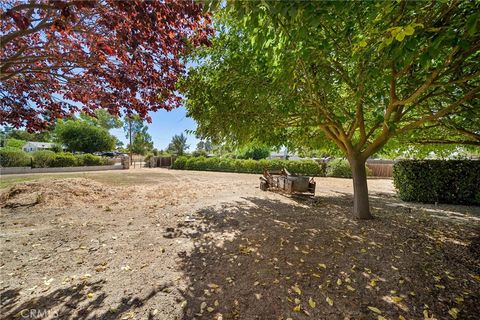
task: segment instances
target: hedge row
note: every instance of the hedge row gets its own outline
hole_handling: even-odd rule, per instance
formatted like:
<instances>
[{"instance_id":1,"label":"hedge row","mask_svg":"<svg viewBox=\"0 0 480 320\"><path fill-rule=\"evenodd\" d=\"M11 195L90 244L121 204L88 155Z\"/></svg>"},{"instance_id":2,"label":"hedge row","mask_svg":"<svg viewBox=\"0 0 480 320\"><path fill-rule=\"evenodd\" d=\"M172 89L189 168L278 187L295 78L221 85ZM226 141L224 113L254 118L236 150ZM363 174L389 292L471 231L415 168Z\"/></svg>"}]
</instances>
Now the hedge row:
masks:
<instances>
[{"instance_id":1,"label":"hedge row","mask_svg":"<svg viewBox=\"0 0 480 320\"><path fill-rule=\"evenodd\" d=\"M430 203L467 204L480 205L480 161L470 160L405 160L394 164L393 170L394 184L399 196L402 200L407 201Z\"/></svg>"},{"instance_id":2,"label":"hedge row","mask_svg":"<svg viewBox=\"0 0 480 320\"><path fill-rule=\"evenodd\" d=\"M271 171L279 171L285 167L291 173L314 176L325 176L325 165L316 162L312 160L293 161L285 160L246 160L226 158L185 157L184 157L178 157L173 164L174 169L209 171L236 172L241 173L262 173L265 168Z\"/></svg>"},{"instance_id":3,"label":"hedge row","mask_svg":"<svg viewBox=\"0 0 480 320\"><path fill-rule=\"evenodd\" d=\"M27 166L40 167L62 167L106 165L111 164L111 160L102 157L89 154L56 153L55 152L46 150L38 151L28 154L21 150L6 148L0 149L0 165L3 167L23 167Z\"/></svg>"}]
</instances>

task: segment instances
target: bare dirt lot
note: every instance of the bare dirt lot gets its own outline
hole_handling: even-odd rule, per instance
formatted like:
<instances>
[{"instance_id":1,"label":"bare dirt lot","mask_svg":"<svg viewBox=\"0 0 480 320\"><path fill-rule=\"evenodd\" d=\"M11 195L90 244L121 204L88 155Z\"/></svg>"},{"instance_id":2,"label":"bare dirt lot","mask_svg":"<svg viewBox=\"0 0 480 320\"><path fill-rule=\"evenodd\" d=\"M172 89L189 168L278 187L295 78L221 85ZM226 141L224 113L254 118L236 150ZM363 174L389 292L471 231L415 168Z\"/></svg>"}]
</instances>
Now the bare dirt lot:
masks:
<instances>
[{"instance_id":1,"label":"bare dirt lot","mask_svg":"<svg viewBox=\"0 0 480 320\"><path fill-rule=\"evenodd\" d=\"M480 207L406 204L395 198L391 180L373 179L369 181L372 210L377 219L370 221L358 221L351 217L351 181L346 179L318 178L316 198L292 197L258 190L258 175L179 171L160 169L138 169L123 171L1 177L1 267L1 319L12 319L338 319L478 319L480 312Z\"/></svg>"}]
</instances>

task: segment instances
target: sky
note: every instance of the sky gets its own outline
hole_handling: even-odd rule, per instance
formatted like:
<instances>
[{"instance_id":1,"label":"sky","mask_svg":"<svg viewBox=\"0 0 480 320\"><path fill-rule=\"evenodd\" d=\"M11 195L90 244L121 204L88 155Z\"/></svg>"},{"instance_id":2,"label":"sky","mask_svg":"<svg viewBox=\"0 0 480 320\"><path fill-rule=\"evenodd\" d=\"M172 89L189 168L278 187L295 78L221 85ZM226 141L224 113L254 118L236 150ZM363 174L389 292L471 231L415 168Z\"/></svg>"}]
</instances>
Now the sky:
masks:
<instances>
[{"instance_id":1,"label":"sky","mask_svg":"<svg viewBox=\"0 0 480 320\"><path fill-rule=\"evenodd\" d=\"M149 113L152 119L152 123L148 124L148 131L151 136L154 143L154 147L160 150L165 150L170 142L173 135L183 133L187 138L187 142L190 146L189 151L194 151L199 140L195 136L194 134L187 134L185 130L196 130L196 123L193 119L186 116L186 109L182 106L171 111L161 110ZM123 128L118 129L112 129L110 132L120 140L123 141L125 146L128 144L127 138Z\"/></svg>"}]
</instances>

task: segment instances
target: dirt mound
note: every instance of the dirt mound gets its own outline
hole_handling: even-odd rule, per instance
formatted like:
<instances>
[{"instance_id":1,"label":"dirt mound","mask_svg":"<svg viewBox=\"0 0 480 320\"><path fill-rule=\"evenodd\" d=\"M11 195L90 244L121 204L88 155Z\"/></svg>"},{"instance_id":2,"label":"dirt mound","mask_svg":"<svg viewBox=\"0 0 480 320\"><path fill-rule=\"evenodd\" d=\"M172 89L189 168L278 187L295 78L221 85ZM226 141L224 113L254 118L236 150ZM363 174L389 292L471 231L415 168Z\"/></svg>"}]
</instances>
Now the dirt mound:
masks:
<instances>
[{"instance_id":1,"label":"dirt mound","mask_svg":"<svg viewBox=\"0 0 480 320\"><path fill-rule=\"evenodd\" d=\"M71 206L72 204L87 203L93 203L98 199L110 197L115 194L114 190L111 186L107 186L93 180L84 178L69 178L65 179L19 183L0 195L0 206L12 208L19 207L30 207L39 205L50 207L58 207Z\"/></svg>"}]
</instances>

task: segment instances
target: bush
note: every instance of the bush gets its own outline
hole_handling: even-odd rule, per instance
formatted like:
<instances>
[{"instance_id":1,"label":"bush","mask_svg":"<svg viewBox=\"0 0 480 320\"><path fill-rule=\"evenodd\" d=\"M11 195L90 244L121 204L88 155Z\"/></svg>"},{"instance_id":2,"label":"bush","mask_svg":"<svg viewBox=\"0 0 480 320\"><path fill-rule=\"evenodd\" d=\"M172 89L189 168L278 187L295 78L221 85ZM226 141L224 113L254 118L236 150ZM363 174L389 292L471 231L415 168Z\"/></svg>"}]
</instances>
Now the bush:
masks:
<instances>
[{"instance_id":1,"label":"bush","mask_svg":"<svg viewBox=\"0 0 480 320\"><path fill-rule=\"evenodd\" d=\"M196 150L191 153L192 158L193 157L201 157L199 156L207 157L208 153L204 150Z\"/></svg>"},{"instance_id":2,"label":"bush","mask_svg":"<svg viewBox=\"0 0 480 320\"><path fill-rule=\"evenodd\" d=\"M1 149L0 150L0 165L3 167L19 167L30 166L31 162L31 158L28 154L21 150L10 148L3 148Z\"/></svg>"},{"instance_id":3,"label":"bush","mask_svg":"<svg viewBox=\"0 0 480 320\"><path fill-rule=\"evenodd\" d=\"M399 195L400 199L407 201L430 203L469 204L480 205L480 161L468 160L405 160L394 164L393 171L394 185Z\"/></svg>"},{"instance_id":4,"label":"bush","mask_svg":"<svg viewBox=\"0 0 480 320\"><path fill-rule=\"evenodd\" d=\"M188 159L188 158L184 156L181 156L177 158L176 159L172 166L173 169L177 169L181 170L185 169L185 165Z\"/></svg>"},{"instance_id":5,"label":"bush","mask_svg":"<svg viewBox=\"0 0 480 320\"><path fill-rule=\"evenodd\" d=\"M329 177L352 178L352 172L351 167L347 159L335 159L331 161L326 165L326 176ZM367 167L366 168L366 172L367 176L371 175L372 171Z\"/></svg>"},{"instance_id":6,"label":"bush","mask_svg":"<svg viewBox=\"0 0 480 320\"><path fill-rule=\"evenodd\" d=\"M26 141L18 139L13 138L9 138L5 140L7 141L6 142L5 147L9 148L22 150L22 147L25 145Z\"/></svg>"},{"instance_id":7,"label":"bush","mask_svg":"<svg viewBox=\"0 0 480 320\"><path fill-rule=\"evenodd\" d=\"M349 162L345 159L335 159L329 162L328 162L326 170L326 176L329 177L334 177L351 178L352 176L352 171Z\"/></svg>"},{"instance_id":8,"label":"bush","mask_svg":"<svg viewBox=\"0 0 480 320\"><path fill-rule=\"evenodd\" d=\"M297 174L315 176L325 176L325 166L312 160L297 161L279 160L246 160L226 158L216 158L194 157L189 158L185 157L178 157L173 165L174 169L196 170L207 171L237 172L242 173L262 173L264 169L267 169L274 172L285 168L293 174Z\"/></svg>"},{"instance_id":9,"label":"bush","mask_svg":"<svg viewBox=\"0 0 480 320\"><path fill-rule=\"evenodd\" d=\"M73 154L69 153L56 153L55 156L52 160L50 164L51 167L69 167L76 166L78 162L76 157Z\"/></svg>"},{"instance_id":10,"label":"bush","mask_svg":"<svg viewBox=\"0 0 480 320\"><path fill-rule=\"evenodd\" d=\"M109 159L105 158L91 154L81 154L79 155L75 155L76 160L77 158L77 164L75 165L82 166L94 166L103 165L105 164L105 160Z\"/></svg>"},{"instance_id":11,"label":"bush","mask_svg":"<svg viewBox=\"0 0 480 320\"><path fill-rule=\"evenodd\" d=\"M53 160L56 156L55 152L48 150L41 150L32 153L33 161L33 166L36 167L50 167Z\"/></svg>"}]
</instances>

